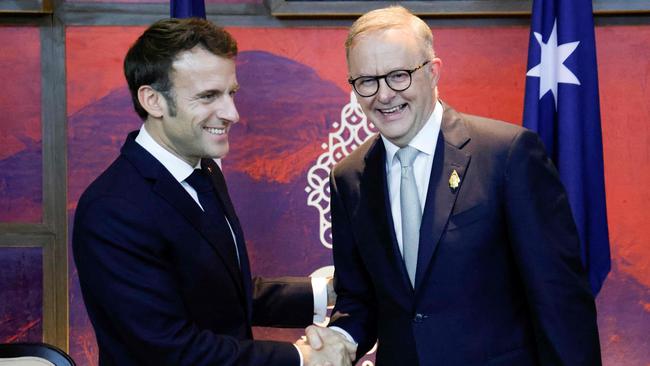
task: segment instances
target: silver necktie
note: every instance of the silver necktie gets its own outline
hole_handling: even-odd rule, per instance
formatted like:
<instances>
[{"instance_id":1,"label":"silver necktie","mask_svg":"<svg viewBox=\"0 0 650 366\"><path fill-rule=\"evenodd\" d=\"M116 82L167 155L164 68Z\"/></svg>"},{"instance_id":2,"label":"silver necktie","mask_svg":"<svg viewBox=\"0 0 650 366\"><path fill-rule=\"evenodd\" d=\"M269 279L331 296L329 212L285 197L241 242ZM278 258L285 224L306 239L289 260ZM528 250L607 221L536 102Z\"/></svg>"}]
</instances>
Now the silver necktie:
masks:
<instances>
[{"instance_id":1,"label":"silver necktie","mask_svg":"<svg viewBox=\"0 0 650 366\"><path fill-rule=\"evenodd\" d=\"M412 285L414 287L418 255L419 239L419 235L422 213L413 168L413 163L419 151L411 146L407 146L398 150L396 154L401 166L400 201L402 232L403 258Z\"/></svg>"}]
</instances>

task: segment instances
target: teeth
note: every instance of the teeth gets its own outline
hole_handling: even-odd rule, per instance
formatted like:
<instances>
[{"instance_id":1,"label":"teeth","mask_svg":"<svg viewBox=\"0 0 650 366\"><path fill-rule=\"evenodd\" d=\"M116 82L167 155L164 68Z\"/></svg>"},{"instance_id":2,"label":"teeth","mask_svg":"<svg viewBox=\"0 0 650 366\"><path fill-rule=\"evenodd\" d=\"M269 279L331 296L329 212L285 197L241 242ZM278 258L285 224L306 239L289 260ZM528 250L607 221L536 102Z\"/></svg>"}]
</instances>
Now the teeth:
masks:
<instances>
[{"instance_id":1,"label":"teeth","mask_svg":"<svg viewBox=\"0 0 650 366\"><path fill-rule=\"evenodd\" d=\"M401 110L401 106L395 106L395 107L388 109L381 109L380 111L387 114L397 112L400 108Z\"/></svg>"},{"instance_id":2,"label":"teeth","mask_svg":"<svg viewBox=\"0 0 650 366\"><path fill-rule=\"evenodd\" d=\"M212 128L206 127L205 130L209 133L215 135L221 135L225 133L226 132L225 128Z\"/></svg>"}]
</instances>

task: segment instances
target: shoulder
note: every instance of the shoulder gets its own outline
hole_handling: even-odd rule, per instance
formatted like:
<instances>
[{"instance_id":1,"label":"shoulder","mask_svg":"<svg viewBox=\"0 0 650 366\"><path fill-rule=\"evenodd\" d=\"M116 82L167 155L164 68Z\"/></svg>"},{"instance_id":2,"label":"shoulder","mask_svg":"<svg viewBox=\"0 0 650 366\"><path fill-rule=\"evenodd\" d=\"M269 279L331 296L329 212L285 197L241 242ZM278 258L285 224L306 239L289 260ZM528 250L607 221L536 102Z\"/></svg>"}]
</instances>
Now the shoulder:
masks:
<instances>
[{"instance_id":1,"label":"shoulder","mask_svg":"<svg viewBox=\"0 0 650 366\"><path fill-rule=\"evenodd\" d=\"M473 154L478 153L503 154L505 158L511 150L513 146L522 140L533 140L537 139L536 133L516 124L490 118L458 112L445 104L445 109L441 131L446 143L456 144L456 146Z\"/></svg>"},{"instance_id":2,"label":"shoulder","mask_svg":"<svg viewBox=\"0 0 650 366\"><path fill-rule=\"evenodd\" d=\"M489 143L500 144L508 144L520 134L527 130L526 129L516 124L486 117L463 113L456 112L458 117L466 127L471 138Z\"/></svg>"},{"instance_id":3,"label":"shoulder","mask_svg":"<svg viewBox=\"0 0 650 366\"><path fill-rule=\"evenodd\" d=\"M74 252L103 251L109 251L115 248L144 248L157 247L157 242L150 239L157 236L159 231L158 218L165 215L157 215L151 214L158 211L160 205L155 202L150 185L125 158L119 157L116 161L91 183L79 200L74 214L72 244Z\"/></svg>"},{"instance_id":4,"label":"shoulder","mask_svg":"<svg viewBox=\"0 0 650 366\"><path fill-rule=\"evenodd\" d=\"M144 198L146 191L150 190L150 186L145 179L131 163L128 159L121 155L89 185L80 197L77 207L77 212L82 212L87 209L89 205L102 205L102 203L121 201L125 204L130 204L137 207Z\"/></svg>"},{"instance_id":5,"label":"shoulder","mask_svg":"<svg viewBox=\"0 0 650 366\"><path fill-rule=\"evenodd\" d=\"M351 152L334 166L332 175L336 178L348 178L356 176L363 172L369 159L378 158L384 154L383 142L378 134L371 136L371 137Z\"/></svg>"}]
</instances>

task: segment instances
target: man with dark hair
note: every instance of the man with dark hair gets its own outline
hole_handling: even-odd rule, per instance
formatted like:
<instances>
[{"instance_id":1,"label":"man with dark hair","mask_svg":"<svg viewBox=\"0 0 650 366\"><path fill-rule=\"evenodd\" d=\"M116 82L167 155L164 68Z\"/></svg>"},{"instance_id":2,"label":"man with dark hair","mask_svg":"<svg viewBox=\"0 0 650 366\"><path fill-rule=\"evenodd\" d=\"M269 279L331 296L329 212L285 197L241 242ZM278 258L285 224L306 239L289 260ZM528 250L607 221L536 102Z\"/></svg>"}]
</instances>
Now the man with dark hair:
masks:
<instances>
[{"instance_id":1,"label":"man with dark hair","mask_svg":"<svg viewBox=\"0 0 650 366\"><path fill-rule=\"evenodd\" d=\"M465 366L472 365L527 366L546 365L596 366L601 363L595 304L580 257L579 241L564 187L538 136L520 126L460 113L439 100L438 83L443 62L435 55L431 30L426 23L402 7L390 7L367 12L352 25L346 43L349 81L366 116L380 132L336 165L331 176L332 229L337 299L329 329L308 327L309 342L317 349L322 342L319 336L351 338L358 343L359 357L378 341L377 365Z\"/></svg>"},{"instance_id":2,"label":"man with dark hair","mask_svg":"<svg viewBox=\"0 0 650 366\"><path fill-rule=\"evenodd\" d=\"M226 31L203 19L169 19L156 22L143 33L128 52L123 65L135 108L144 122L140 130L129 134L118 159L92 183L81 197L76 211L73 236L74 257L84 298L98 340L100 365L188 365L275 365L280 366L324 364L325 358L337 364L350 364L350 357L343 346L329 348L316 352L303 342L291 343L253 340L251 325L305 327L315 319L314 314L324 312L328 294L323 281L312 283L306 278L252 279L242 230L230 200L222 172L213 159L225 156L229 149L228 133L239 117L233 98L238 88L235 71L236 42Z\"/></svg>"}]
</instances>

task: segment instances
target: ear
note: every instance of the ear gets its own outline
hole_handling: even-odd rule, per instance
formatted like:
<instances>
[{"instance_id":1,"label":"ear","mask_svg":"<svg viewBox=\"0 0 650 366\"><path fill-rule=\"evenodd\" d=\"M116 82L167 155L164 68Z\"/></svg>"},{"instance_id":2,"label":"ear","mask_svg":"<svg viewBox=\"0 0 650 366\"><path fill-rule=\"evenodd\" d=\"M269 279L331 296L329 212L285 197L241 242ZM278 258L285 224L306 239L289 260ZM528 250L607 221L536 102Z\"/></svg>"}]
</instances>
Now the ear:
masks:
<instances>
[{"instance_id":1,"label":"ear","mask_svg":"<svg viewBox=\"0 0 650 366\"><path fill-rule=\"evenodd\" d=\"M147 112L151 117L157 118L161 118L167 109L166 101L163 95L148 85L142 85L138 90L138 100L140 104Z\"/></svg>"},{"instance_id":2,"label":"ear","mask_svg":"<svg viewBox=\"0 0 650 366\"><path fill-rule=\"evenodd\" d=\"M433 58L428 65L432 76L432 87L438 86L437 85L440 76L440 72L442 65L442 60L438 58Z\"/></svg>"}]
</instances>

